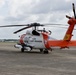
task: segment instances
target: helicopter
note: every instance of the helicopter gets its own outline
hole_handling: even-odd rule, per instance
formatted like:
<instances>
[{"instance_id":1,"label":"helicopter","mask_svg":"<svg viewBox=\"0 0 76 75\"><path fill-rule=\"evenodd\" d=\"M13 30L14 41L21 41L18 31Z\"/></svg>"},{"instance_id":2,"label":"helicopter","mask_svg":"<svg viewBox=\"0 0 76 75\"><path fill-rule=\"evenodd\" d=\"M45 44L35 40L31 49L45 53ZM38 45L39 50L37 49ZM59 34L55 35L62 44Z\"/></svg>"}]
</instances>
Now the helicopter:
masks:
<instances>
[{"instance_id":1,"label":"helicopter","mask_svg":"<svg viewBox=\"0 0 76 75\"><path fill-rule=\"evenodd\" d=\"M76 18L75 7L74 3L72 3L73 9L74 17L69 17L71 16L66 15L66 18L70 19L68 21L69 26L67 30L63 39L61 40L56 40L51 37L51 33L52 33L50 30L48 31L46 31L44 27L43 30L38 30L38 27L43 26L47 25L46 24L34 23L23 25L14 25L0 26L1 27L7 27L22 26L27 26L25 27L20 29L14 32L14 34L15 34L29 28L32 28L33 26L33 30L32 31L28 31L27 29L26 33L21 35L20 38L19 43L18 43L15 45L13 46L16 48L20 48L22 53L23 52L26 50L27 51L32 51L33 49L37 49L38 50L39 49L41 53L43 53L48 54L50 50L51 51L52 51L52 47L59 47L61 49L65 48L69 48L71 46L76 46L76 40L71 40L71 39L73 35L72 33L74 29L76 22Z\"/></svg>"}]
</instances>

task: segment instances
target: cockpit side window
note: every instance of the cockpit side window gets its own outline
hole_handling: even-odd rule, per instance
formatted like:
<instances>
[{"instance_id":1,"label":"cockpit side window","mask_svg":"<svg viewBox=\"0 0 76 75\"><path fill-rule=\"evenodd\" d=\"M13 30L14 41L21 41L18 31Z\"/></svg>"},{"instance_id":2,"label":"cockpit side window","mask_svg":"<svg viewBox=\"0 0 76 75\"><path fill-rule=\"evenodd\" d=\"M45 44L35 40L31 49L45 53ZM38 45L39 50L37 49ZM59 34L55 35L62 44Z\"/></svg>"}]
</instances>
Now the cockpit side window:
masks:
<instances>
[{"instance_id":1,"label":"cockpit side window","mask_svg":"<svg viewBox=\"0 0 76 75\"><path fill-rule=\"evenodd\" d=\"M32 33L34 35L40 36L40 33L36 32L38 31L33 30Z\"/></svg>"}]
</instances>

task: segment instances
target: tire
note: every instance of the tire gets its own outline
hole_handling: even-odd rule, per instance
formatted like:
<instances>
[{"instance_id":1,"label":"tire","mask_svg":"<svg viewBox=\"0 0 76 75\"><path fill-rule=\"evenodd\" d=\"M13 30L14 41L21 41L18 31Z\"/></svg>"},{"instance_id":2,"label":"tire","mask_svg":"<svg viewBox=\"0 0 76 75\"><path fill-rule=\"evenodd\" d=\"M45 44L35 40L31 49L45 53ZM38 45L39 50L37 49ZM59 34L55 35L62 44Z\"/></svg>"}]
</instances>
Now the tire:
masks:
<instances>
[{"instance_id":1,"label":"tire","mask_svg":"<svg viewBox=\"0 0 76 75\"><path fill-rule=\"evenodd\" d=\"M49 53L47 49L45 49L44 52L44 54L48 54Z\"/></svg>"},{"instance_id":2,"label":"tire","mask_svg":"<svg viewBox=\"0 0 76 75\"><path fill-rule=\"evenodd\" d=\"M41 54L43 51L43 49L40 49Z\"/></svg>"},{"instance_id":3,"label":"tire","mask_svg":"<svg viewBox=\"0 0 76 75\"><path fill-rule=\"evenodd\" d=\"M21 48L21 52L24 52L24 48Z\"/></svg>"}]
</instances>

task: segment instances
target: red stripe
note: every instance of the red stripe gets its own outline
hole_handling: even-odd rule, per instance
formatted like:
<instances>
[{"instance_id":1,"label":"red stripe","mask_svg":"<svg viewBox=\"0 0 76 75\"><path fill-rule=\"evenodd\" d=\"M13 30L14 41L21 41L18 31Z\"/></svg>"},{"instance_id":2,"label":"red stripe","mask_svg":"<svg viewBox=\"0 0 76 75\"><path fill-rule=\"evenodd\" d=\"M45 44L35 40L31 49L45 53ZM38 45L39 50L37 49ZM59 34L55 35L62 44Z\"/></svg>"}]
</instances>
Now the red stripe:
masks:
<instances>
[{"instance_id":1,"label":"red stripe","mask_svg":"<svg viewBox=\"0 0 76 75\"><path fill-rule=\"evenodd\" d=\"M20 43L23 44L24 42L24 38L26 34L22 34L24 35L21 35L20 39Z\"/></svg>"},{"instance_id":2,"label":"red stripe","mask_svg":"<svg viewBox=\"0 0 76 75\"><path fill-rule=\"evenodd\" d=\"M44 41L44 44L47 49L49 49L50 48L48 39L48 35L46 33L42 33Z\"/></svg>"}]
</instances>

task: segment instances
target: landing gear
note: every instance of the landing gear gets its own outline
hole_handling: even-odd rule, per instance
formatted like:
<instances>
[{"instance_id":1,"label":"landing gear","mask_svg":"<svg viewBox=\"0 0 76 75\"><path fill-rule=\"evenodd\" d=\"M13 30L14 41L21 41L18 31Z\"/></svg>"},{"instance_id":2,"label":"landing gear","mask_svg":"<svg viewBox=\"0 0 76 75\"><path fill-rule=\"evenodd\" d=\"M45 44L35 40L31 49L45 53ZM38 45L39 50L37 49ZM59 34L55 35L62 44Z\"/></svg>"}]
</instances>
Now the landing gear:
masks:
<instances>
[{"instance_id":1,"label":"landing gear","mask_svg":"<svg viewBox=\"0 0 76 75\"><path fill-rule=\"evenodd\" d=\"M49 53L47 48L46 50L45 48L44 53L44 54L48 54Z\"/></svg>"},{"instance_id":2,"label":"landing gear","mask_svg":"<svg viewBox=\"0 0 76 75\"><path fill-rule=\"evenodd\" d=\"M49 54L48 49L40 49L40 52L46 54L48 54L48 52Z\"/></svg>"},{"instance_id":3,"label":"landing gear","mask_svg":"<svg viewBox=\"0 0 76 75\"><path fill-rule=\"evenodd\" d=\"M21 52L24 52L24 48L21 48Z\"/></svg>"},{"instance_id":4,"label":"landing gear","mask_svg":"<svg viewBox=\"0 0 76 75\"><path fill-rule=\"evenodd\" d=\"M40 49L41 54L43 51L43 49Z\"/></svg>"}]
</instances>

